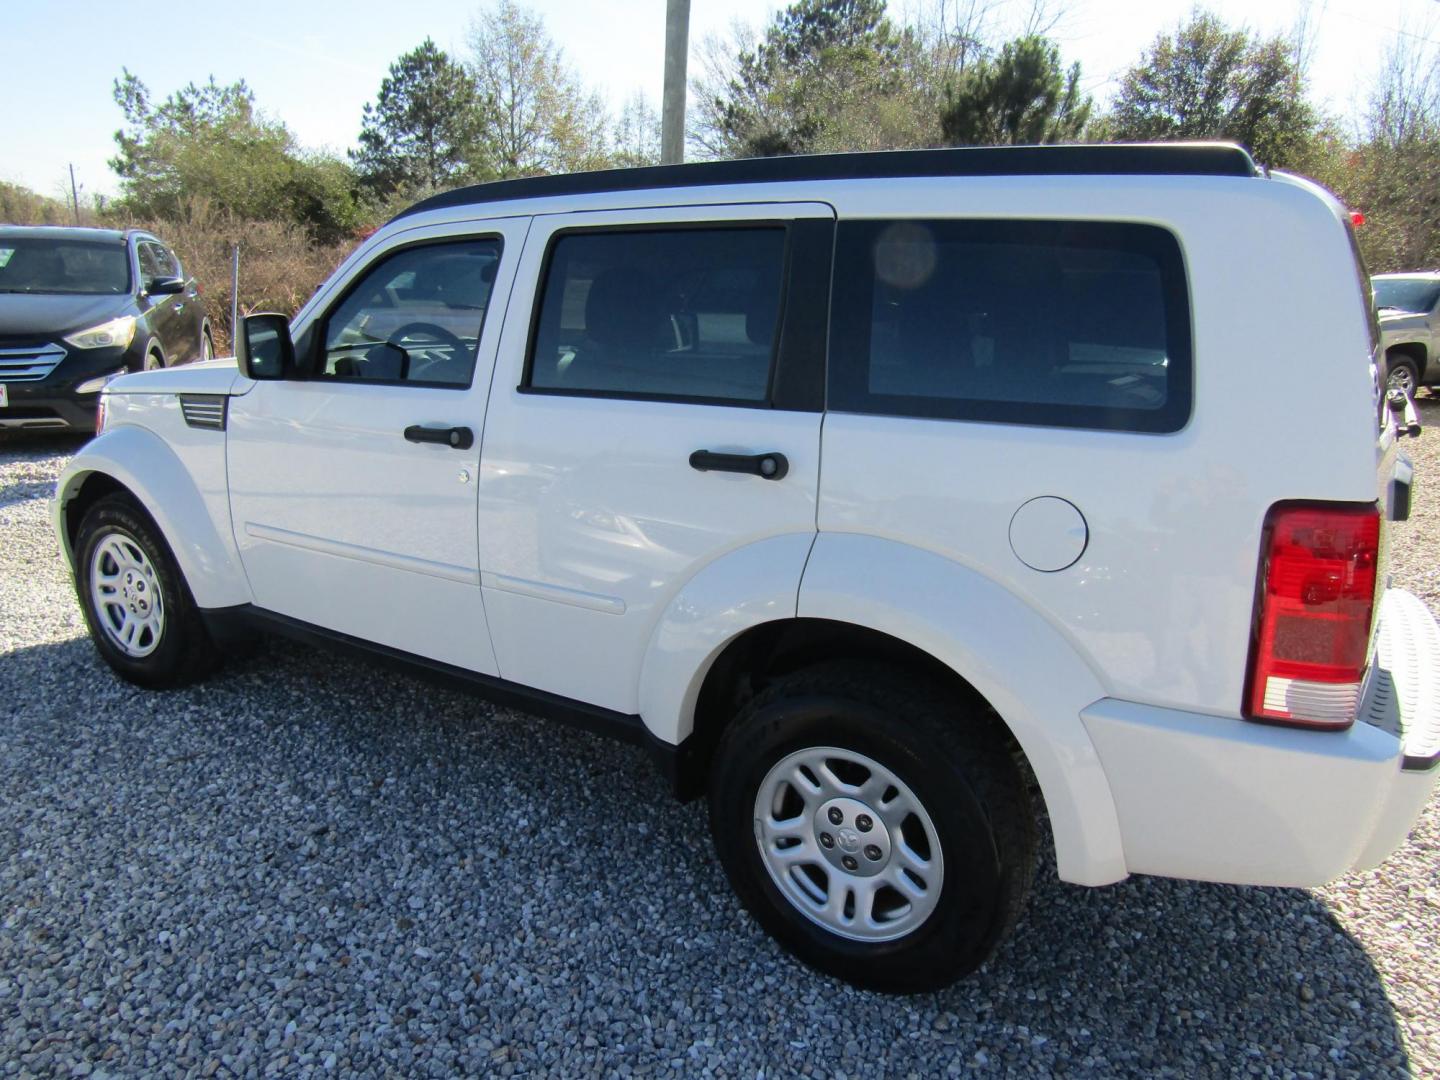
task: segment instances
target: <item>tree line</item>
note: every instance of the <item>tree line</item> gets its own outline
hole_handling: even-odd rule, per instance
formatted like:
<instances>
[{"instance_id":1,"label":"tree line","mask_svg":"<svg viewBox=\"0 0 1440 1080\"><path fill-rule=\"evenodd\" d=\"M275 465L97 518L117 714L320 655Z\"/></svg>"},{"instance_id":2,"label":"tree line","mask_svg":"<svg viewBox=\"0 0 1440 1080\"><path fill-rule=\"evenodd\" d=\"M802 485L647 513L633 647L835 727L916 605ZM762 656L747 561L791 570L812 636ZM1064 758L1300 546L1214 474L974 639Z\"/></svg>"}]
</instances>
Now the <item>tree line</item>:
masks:
<instances>
[{"instance_id":1,"label":"tree line","mask_svg":"<svg viewBox=\"0 0 1440 1080\"><path fill-rule=\"evenodd\" d=\"M1263 165L1312 175L1370 218L1359 239L1373 270L1440 265L1440 53L1418 37L1397 35L1360 118L1328 116L1311 101L1307 75L1315 28L1302 22L1289 34L1255 35L1199 8L1178 26L1160 33L1120 78L1113 99L1103 107L1091 98L1079 63L1067 61L1055 37L1056 15L1040 0L1008 35L997 31L995 0L931 0L909 21L895 18L884 0L796 0L759 27L742 26L700 44L688 102L690 157L719 158L916 147L1228 138L1246 145ZM157 102L140 79L123 70L113 92L124 119L112 165L122 184L117 213L152 219L180 218L194 204L244 220L280 220L300 226L320 242L343 241L417 197L460 184L539 174L651 164L659 159L659 116L643 95L633 96L616 117L580 79L538 15L509 0L475 17L462 51L452 55L428 38L395 60L359 119L356 147L343 156L303 149L283 122L261 111L246 83L190 85ZM28 194L0 184L0 215Z\"/></svg>"}]
</instances>

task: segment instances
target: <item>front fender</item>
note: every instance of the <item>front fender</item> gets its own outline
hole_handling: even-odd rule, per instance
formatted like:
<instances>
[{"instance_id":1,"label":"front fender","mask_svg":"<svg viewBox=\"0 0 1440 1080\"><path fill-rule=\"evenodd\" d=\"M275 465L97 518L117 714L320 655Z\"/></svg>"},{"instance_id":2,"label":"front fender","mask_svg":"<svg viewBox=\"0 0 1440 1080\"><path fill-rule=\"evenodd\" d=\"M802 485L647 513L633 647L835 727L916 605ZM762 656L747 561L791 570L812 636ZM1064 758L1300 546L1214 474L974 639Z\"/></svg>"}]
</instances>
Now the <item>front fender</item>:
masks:
<instances>
[{"instance_id":1,"label":"front fender","mask_svg":"<svg viewBox=\"0 0 1440 1080\"><path fill-rule=\"evenodd\" d=\"M1098 755L1081 719L1081 710L1107 695L1098 677L1062 633L1018 597L990 579L951 560L892 541L856 534L820 533L811 552L800 589L797 615L862 625L912 644L949 666L985 697L1016 738L1039 783L1053 830L1060 878L1077 884L1100 885L1122 880L1127 874L1114 800Z\"/></svg>"},{"instance_id":2,"label":"front fender","mask_svg":"<svg viewBox=\"0 0 1440 1080\"><path fill-rule=\"evenodd\" d=\"M91 441L73 458L60 477L52 505L52 520L65 556L73 571L75 557L69 546L64 509L93 474L103 474L127 488L157 524L170 547L198 605L207 609L250 603L252 598L229 527L228 496L225 488L224 439L206 431L208 445L194 448L197 468L192 473L170 445L150 430L134 425L120 425Z\"/></svg>"}]
</instances>

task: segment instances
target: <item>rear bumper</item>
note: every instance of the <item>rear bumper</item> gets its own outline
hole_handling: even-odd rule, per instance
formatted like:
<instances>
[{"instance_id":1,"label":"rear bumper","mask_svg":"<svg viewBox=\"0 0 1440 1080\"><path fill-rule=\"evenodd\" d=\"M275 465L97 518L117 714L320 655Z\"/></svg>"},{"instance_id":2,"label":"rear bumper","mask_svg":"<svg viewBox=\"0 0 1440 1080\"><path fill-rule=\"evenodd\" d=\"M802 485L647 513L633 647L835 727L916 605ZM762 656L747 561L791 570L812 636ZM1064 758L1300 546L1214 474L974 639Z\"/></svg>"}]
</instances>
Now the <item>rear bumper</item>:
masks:
<instances>
[{"instance_id":1,"label":"rear bumper","mask_svg":"<svg viewBox=\"0 0 1440 1080\"><path fill-rule=\"evenodd\" d=\"M1409 593L1389 589L1382 600L1374 652L1357 722L1345 732L1318 732L1150 707L1111 699L1099 701L1082 714L1110 784L1118 816L1126 865L1129 872L1256 885L1316 886L1348 872L1376 866L1403 842L1428 801L1440 771L1440 630L1425 605Z\"/></svg>"}]
</instances>

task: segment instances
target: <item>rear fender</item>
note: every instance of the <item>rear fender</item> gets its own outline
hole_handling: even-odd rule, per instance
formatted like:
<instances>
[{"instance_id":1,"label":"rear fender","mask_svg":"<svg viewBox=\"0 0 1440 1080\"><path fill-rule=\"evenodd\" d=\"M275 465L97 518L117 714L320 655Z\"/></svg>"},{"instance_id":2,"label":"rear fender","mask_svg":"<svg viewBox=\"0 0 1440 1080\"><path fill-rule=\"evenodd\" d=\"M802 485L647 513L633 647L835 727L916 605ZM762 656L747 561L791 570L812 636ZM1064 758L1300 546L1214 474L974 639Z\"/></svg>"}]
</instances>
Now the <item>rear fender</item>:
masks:
<instances>
[{"instance_id":1,"label":"rear fender","mask_svg":"<svg viewBox=\"0 0 1440 1080\"><path fill-rule=\"evenodd\" d=\"M804 571L797 615L862 625L909 643L949 666L987 700L1015 737L1041 788L1055 840L1059 877L1074 884L1103 885L1123 879L1127 874L1115 803L1098 755L1081 718L1082 709L1106 695L1101 680L1062 633L1017 596L986 577L951 560L908 546L870 536L821 532Z\"/></svg>"},{"instance_id":2,"label":"rear fender","mask_svg":"<svg viewBox=\"0 0 1440 1080\"><path fill-rule=\"evenodd\" d=\"M700 689L715 660L731 640L754 625L795 617L797 591L814 536L806 533L772 537L742 547L705 566L673 598L655 627L643 662L637 697L641 715L652 735L666 743L678 746L692 731Z\"/></svg>"}]
</instances>

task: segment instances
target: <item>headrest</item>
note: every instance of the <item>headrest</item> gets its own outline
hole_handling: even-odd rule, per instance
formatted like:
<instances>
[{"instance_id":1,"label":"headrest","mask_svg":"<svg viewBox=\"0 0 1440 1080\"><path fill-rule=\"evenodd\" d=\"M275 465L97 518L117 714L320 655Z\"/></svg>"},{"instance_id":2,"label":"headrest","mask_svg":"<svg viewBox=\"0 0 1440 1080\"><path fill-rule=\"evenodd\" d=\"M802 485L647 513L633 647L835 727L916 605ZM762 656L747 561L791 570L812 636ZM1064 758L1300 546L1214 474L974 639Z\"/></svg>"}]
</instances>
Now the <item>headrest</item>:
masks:
<instances>
[{"instance_id":1,"label":"headrest","mask_svg":"<svg viewBox=\"0 0 1440 1080\"><path fill-rule=\"evenodd\" d=\"M632 348L649 348L657 342L659 333L668 322L664 313L658 284L648 271L632 267L616 267L600 272L592 282L585 303L586 333L591 339L604 345Z\"/></svg>"}]
</instances>

